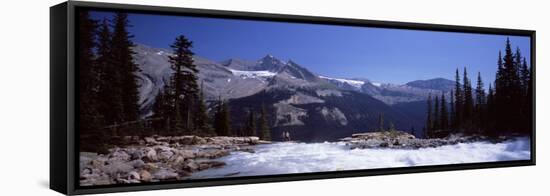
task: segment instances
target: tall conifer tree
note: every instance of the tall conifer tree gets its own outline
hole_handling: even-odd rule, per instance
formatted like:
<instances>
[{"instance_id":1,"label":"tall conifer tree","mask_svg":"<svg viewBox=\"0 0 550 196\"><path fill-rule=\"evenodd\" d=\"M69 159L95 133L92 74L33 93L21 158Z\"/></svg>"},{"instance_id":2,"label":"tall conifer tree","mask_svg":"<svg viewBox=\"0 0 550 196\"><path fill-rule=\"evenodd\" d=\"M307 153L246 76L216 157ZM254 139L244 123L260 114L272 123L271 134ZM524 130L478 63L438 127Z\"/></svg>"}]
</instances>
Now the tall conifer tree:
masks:
<instances>
[{"instance_id":1,"label":"tall conifer tree","mask_svg":"<svg viewBox=\"0 0 550 196\"><path fill-rule=\"evenodd\" d=\"M426 118L425 133L424 133L427 138L429 138L431 137L431 133L433 129L433 125L432 108L432 102L431 95L429 95L427 101L427 114Z\"/></svg>"},{"instance_id":2,"label":"tall conifer tree","mask_svg":"<svg viewBox=\"0 0 550 196\"><path fill-rule=\"evenodd\" d=\"M433 113L434 115L432 119L433 119L433 124L432 129L435 130L440 130L440 128L441 128L439 123L440 117L440 107L439 98L436 94L435 96L434 105L434 111Z\"/></svg>"},{"instance_id":3,"label":"tall conifer tree","mask_svg":"<svg viewBox=\"0 0 550 196\"><path fill-rule=\"evenodd\" d=\"M79 109L80 119L79 128L83 134L99 134L91 131L98 131L101 126L102 119L98 109L99 104L97 100L97 90L96 86L98 85L97 65L95 61L94 48L96 45L95 38L96 38L95 34L97 26L97 21L91 19L88 11L80 11L78 18L79 23L78 34L79 43L78 48L78 56L79 74L78 72L79 80Z\"/></svg>"},{"instance_id":4,"label":"tall conifer tree","mask_svg":"<svg viewBox=\"0 0 550 196\"><path fill-rule=\"evenodd\" d=\"M455 86L454 97L455 95L454 102L455 106L454 107L455 113L454 117L453 126L455 130L456 131L460 130L462 125L463 115L463 95L462 87L460 81L460 77L458 68L457 67L455 74Z\"/></svg>"},{"instance_id":5,"label":"tall conifer tree","mask_svg":"<svg viewBox=\"0 0 550 196\"><path fill-rule=\"evenodd\" d=\"M464 131L468 132L471 131L473 124L473 113L474 105L472 89L471 82L469 78L468 79L467 70L465 66L464 70L463 79L463 98L464 102L463 109L463 125Z\"/></svg>"},{"instance_id":6,"label":"tall conifer tree","mask_svg":"<svg viewBox=\"0 0 550 196\"><path fill-rule=\"evenodd\" d=\"M260 135L262 140L269 141L271 140L271 133L269 129L268 123L267 110L265 106L266 105L262 103L260 117L259 121Z\"/></svg>"},{"instance_id":7,"label":"tall conifer tree","mask_svg":"<svg viewBox=\"0 0 550 196\"><path fill-rule=\"evenodd\" d=\"M378 129L377 131L381 132L385 131L384 124L384 118L382 113L379 113L378 124Z\"/></svg>"},{"instance_id":8,"label":"tall conifer tree","mask_svg":"<svg viewBox=\"0 0 550 196\"><path fill-rule=\"evenodd\" d=\"M442 92L441 97L441 107L440 105L441 110L440 114L439 123L440 129L445 131L446 129L447 131L449 123L448 120L448 116L447 103L445 98L445 94L446 93Z\"/></svg>"},{"instance_id":9,"label":"tall conifer tree","mask_svg":"<svg viewBox=\"0 0 550 196\"><path fill-rule=\"evenodd\" d=\"M134 63L133 58L134 51L133 50L134 44L130 39L134 37L129 33L128 28L130 26L127 14L122 12L116 12L114 19L111 53L113 66L115 66L118 70L118 76L121 94L122 110L123 114L122 116L124 121L133 121L139 119L139 100L137 76L136 74L139 70L138 65Z\"/></svg>"},{"instance_id":10,"label":"tall conifer tree","mask_svg":"<svg viewBox=\"0 0 550 196\"><path fill-rule=\"evenodd\" d=\"M249 110L248 115L247 123L246 128L246 132L247 136L256 136L256 122L255 124L256 119L255 112L253 110Z\"/></svg>"}]
</instances>

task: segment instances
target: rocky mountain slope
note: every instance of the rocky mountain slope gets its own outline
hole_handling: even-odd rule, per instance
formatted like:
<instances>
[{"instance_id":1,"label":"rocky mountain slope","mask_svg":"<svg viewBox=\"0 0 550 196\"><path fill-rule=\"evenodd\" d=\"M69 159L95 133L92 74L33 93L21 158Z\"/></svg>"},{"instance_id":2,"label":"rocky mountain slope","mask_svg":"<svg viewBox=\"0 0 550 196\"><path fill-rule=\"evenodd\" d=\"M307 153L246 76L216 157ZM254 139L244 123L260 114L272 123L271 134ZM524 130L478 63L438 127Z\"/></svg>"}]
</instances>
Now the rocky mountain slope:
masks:
<instances>
[{"instance_id":1,"label":"rocky mountain slope","mask_svg":"<svg viewBox=\"0 0 550 196\"><path fill-rule=\"evenodd\" d=\"M422 81L415 81L401 85L371 82L367 79L352 79L334 78L327 76L320 76L293 61L283 62L270 54L256 61L250 61L238 59L231 59L221 62L215 62L195 55L194 60L199 70L199 79L209 103L220 98L229 100L232 113L232 123L236 129L244 126L248 112L258 112L263 104L268 110L270 127L273 131L272 135L277 140L282 131L291 131L292 136L296 139L307 141L316 140L333 140L354 133L376 130L379 114L384 115L387 127L391 123L397 128L404 130L422 130L424 116L418 112L413 112L414 108L420 108L429 94L440 94L452 88L451 81L441 78ZM164 49L153 48L143 45L136 45L135 50L135 60L141 70L138 74L140 80L141 108L144 117L152 114L150 109L158 92L162 89L172 72L168 59L170 52Z\"/></svg>"}]
</instances>

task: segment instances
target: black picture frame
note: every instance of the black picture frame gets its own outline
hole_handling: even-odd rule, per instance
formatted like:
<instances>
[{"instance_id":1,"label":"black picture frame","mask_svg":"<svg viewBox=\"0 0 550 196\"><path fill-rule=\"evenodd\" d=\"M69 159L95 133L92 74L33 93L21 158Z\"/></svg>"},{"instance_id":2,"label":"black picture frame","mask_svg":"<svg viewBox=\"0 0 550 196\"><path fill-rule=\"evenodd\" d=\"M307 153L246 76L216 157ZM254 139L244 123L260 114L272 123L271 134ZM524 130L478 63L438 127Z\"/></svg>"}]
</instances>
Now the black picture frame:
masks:
<instances>
[{"instance_id":1,"label":"black picture frame","mask_svg":"<svg viewBox=\"0 0 550 196\"><path fill-rule=\"evenodd\" d=\"M89 2L69 1L50 7L50 188L61 193L70 195L115 192L212 186L272 182L334 178L429 172L505 167L536 165L535 142L535 127L531 135L531 160L460 164L376 169L345 171L276 175L194 180L182 182L143 183L131 185L116 185L85 187L80 187L78 183L78 131L75 127L78 123L77 109L78 98L77 79L78 67L75 60L76 36L75 29L76 25L75 14L78 9L89 8L104 10L122 10L132 12L169 15L179 15L252 20L275 21L297 23L330 24L335 25L420 30L485 34L530 36L531 61L533 84L533 117L532 122L535 126L536 93L535 40L536 31L526 30L477 27L415 23L322 17L244 12L167 7Z\"/></svg>"}]
</instances>

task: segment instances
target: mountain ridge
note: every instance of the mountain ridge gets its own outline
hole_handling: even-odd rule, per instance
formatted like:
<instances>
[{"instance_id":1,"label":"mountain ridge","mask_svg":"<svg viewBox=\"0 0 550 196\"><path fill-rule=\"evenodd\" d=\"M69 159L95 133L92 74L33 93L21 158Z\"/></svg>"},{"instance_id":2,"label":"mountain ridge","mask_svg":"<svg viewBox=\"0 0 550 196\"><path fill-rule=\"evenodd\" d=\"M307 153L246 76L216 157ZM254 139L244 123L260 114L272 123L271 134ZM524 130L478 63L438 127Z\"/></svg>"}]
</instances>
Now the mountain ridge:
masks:
<instances>
[{"instance_id":1,"label":"mountain ridge","mask_svg":"<svg viewBox=\"0 0 550 196\"><path fill-rule=\"evenodd\" d=\"M411 108L419 108L429 94L441 93L445 91L429 88L436 85L429 79L426 85L419 81L413 81L412 85L400 85L384 83L374 83L367 79L344 79L318 75L292 60L284 62L269 54L256 61L245 60L234 58L219 62L214 61L198 56L193 57L195 65L199 71L198 76L209 107L219 98L228 100L231 106L234 125L238 127L243 125L247 120L246 116L247 112L257 110L261 104L266 104L270 116L269 120L274 136L289 128L300 140L330 140L357 132L375 130L379 115L384 115L386 122L394 124L397 129L404 130L414 129L422 130L424 116L406 109ZM143 118L152 115L151 107L157 94L163 87L173 72L168 61L168 56L172 54L166 49L152 48L138 43L134 48L135 52L134 57L141 70L138 74L140 85L140 102Z\"/></svg>"}]
</instances>

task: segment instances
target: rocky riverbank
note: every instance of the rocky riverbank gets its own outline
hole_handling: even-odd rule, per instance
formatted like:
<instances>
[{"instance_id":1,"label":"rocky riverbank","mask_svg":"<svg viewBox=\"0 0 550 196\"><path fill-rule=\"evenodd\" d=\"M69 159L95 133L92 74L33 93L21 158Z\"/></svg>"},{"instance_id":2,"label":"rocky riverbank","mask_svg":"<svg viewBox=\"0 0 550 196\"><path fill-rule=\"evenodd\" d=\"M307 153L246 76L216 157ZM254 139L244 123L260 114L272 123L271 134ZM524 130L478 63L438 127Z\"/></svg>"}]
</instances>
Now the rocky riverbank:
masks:
<instances>
[{"instance_id":1,"label":"rocky riverbank","mask_svg":"<svg viewBox=\"0 0 550 196\"><path fill-rule=\"evenodd\" d=\"M407 149L416 149L421 148L436 147L461 143L466 143L491 140L488 137L479 135L471 135L467 136L463 135L453 135L443 138L437 138L429 139L417 138L413 135L402 131L387 131L383 132L373 132L353 134L352 136L340 139L342 141L346 143L351 149L382 148ZM507 138L501 138L498 140L504 140Z\"/></svg>"},{"instance_id":2,"label":"rocky riverbank","mask_svg":"<svg viewBox=\"0 0 550 196\"><path fill-rule=\"evenodd\" d=\"M101 154L86 152L80 152L80 186L116 184L181 180L188 179L191 173L212 168L222 167L226 164L223 162L212 160L220 157L229 155L233 151L241 151L254 153L254 145L270 143L261 140L257 137L213 137L181 136L167 137L156 136L143 138L137 137L128 137L120 138L125 145L109 149L109 153Z\"/></svg>"}]
</instances>

